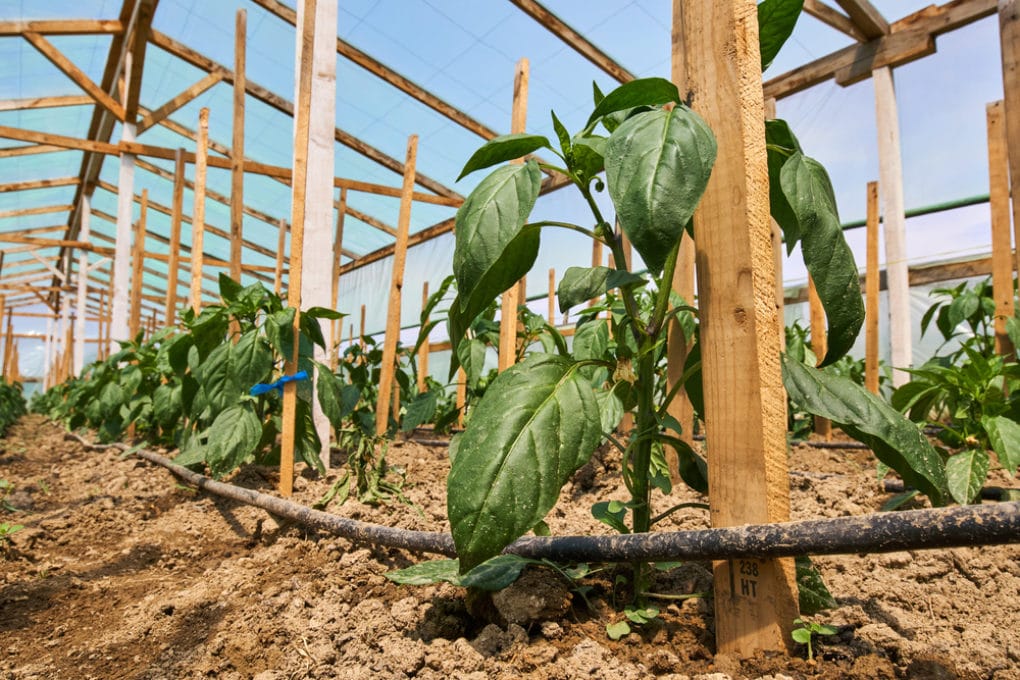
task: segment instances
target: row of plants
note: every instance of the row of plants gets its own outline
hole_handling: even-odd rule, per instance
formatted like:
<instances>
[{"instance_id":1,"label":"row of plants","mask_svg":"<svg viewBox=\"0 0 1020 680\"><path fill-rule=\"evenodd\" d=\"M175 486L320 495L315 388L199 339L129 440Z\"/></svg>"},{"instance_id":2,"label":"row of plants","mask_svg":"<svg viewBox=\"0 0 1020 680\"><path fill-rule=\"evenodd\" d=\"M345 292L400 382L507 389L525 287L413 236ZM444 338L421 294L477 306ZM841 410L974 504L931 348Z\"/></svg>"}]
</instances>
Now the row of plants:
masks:
<instances>
[{"instance_id":1,"label":"row of plants","mask_svg":"<svg viewBox=\"0 0 1020 680\"><path fill-rule=\"evenodd\" d=\"M0 376L0 438L4 435L8 427L27 411L26 405L21 384L8 382Z\"/></svg>"}]
</instances>

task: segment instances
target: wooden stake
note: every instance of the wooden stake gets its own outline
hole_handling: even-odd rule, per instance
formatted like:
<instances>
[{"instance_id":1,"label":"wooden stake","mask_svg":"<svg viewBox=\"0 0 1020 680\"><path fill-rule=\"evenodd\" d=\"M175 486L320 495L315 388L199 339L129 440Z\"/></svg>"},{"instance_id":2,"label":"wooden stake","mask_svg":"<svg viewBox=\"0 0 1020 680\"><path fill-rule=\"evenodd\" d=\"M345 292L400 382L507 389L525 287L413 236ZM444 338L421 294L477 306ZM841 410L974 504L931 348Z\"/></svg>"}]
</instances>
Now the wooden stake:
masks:
<instances>
[{"instance_id":1,"label":"wooden stake","mask_svg":"<svg viewBox=\"0 0 1020 680\"><path fill-rule=\"evenodd\" d=\"M457 377L456 408L458 412L457 421L457 426L462 429L464 425L464 413L466 405L467 377L465 370L460 367Z\"/></svg>"},{"instance_id":2,"label":"wooden stake","mask_svg":"<svg viewBox=\"0 0 1020 680\"><path fill-rule=\"evenodd\" d=\"M591 266L593 267L603 266L603 242L597 239L592 241L592 259ZM598 296L589 300L589 306L593 306L598 303L600 296ZM610 255L610 267L612 267L612 255Z\"/></svg>"},{"instance_id":3,"label":"wooden stake","mask_svg":"<svg viewBox=\"0 0 1020 680\"><path fill-rule=\"evenodd\" d=\"M419 349L417 380L417 388L419 394L425 392L426 388L426 379L428 371L429 349L429 342L427 337L422 343ZM427 304L429 295L429 285L427 280L423 283L422 298L422 309L424 310ZM430 321L426 317L423 322L426 326Z\"/></svg>"},{"instance_id":4,"label":"wooden stake","mask_svg":"<svg viewBox=\"0 0 1020 680\"><path fill-rule=\"evenodd\" d=\"M891 68L883 67L873 71L877 119L880 179L889 306L891 357L893 368L893 385L897 387L909 381L909 374L900 369L909 368L912 363L912 340L909 301L909 280L906 247L902 169L897 108Z\"/></svg>"},{"instance_id":5,"label":"wooden stake","mask_svg":"<svg viewBox=\"0 0 1020 680\"><path fill-rule=\"evenodd\" d=\"M240 9L236 12L235 33L235 55L233 105L233 134L231 152L231 206L230 229L230 277L237 282L241 282L241 269L243 230L244 148L246 70L246 10Z\"/></svg>"},{"instance_id":6,"label":"wooden stake","mask_svg":"<svg viewBox=\"0 0 1020 680\"><path fill-rule=\"evenodd\" d=\"M281 218L279 221L278 234L278 244L274 274L274 292L278 295L282 292L283 265L285 257L286 245L287 225L285 220Z\"/></svg>"},{"instance_id":7,"label":"wooden stake","mask_svg":"<svg viewBox=\"0 0 1020 680\"><path fill-rule=\"evenodd\" d=\"M721 527L789 519L789 486L787 465L785 395L781 378L769 214L768 181L763 120L764 114L755 2L745 1L689 0L678 4L675 16L686 75L684 88L695 110L703 116L718 140L718 155L706 193L695 216L697 274L701 317L701 339L712 525ZM792 560L742 559L714 563L716 646L718 653L746 657L758 650L786 650L790 644L790 629L799 607Z\"/></svg>"},{"instance_id":8,"label":"wooden stake","mask_svg":"<svg viewBox=\"0 0 1020 680\"><path fill-rule=\"evenodd\" d=\"M1009 199L1009 171L1004 101L997 101L986 106L988 145L990 193L993 295L995 302L994 328L996 353L1002 356L1013 356L1015 351L1006 329L1006 320L1014 317L1013 257L1011 243Z\"/></svg>"},{"instance_id":9,"label":"wooden stake","mask_svg":"<svg viewBox=\"0 0 1020 680\"><path fill-rule=\"evenodd\" d=\"M363 350L366 346L365 340L366 328L366 307L363 303L360 308L360 330L359 341Z\"/></svg>"},{"instance_id":10,"label":"wooden stake","mask_svg":"<svg viewBox=\"0 0 1020 680\"><path fill-rule=\"evenodd\" d=\"M7 376L6 364L7 352L9 342L5 340L3 350L0 354L0 358L2 358L2 362L0 362L0 376ZM6 297L0 294L0 323L2 323L5 315Z\"/></svg>"},{"instance_id":11,"label":"wooden stake","mask_svg":"<svg viewBox=\"0 0 1020 680\"><path fill-rule=\"evenodd\" d=\"M178 148L175 160L174 188L172 202L172 209L167 280L167 290L165 310L166 326L173 326L176 322L176 311L179 270L181 228L185 175L185 164L184 149Z\"/></svg>"},{"instance_id":12,"label":"wooden stake","mask_svg":"<svg viewBox=\"0 0 1020 680\"><path fill-rule=\"evenodd\" d=\"M555 327L556 291L555 269L551 267L548 271L548 308L547 317L549 325Z\"/></svg>"},{"instance_id":13,"label":"wooden stake","mask_svg":"<svg viewBox=\"0 0 1020 680\"><path fill-rule=\"evenodd\" d=\"M110 305L111 309L110 334L119 340L124 340L129 333L130 300L131 248L133 213L134 155L122 152L120 159L118 186L118 203L115 251L111 277L111 292ZM128 142L134 141L134 123L125 123L122 127L122 140Z\"/></svg>"},{"instance_id":14,"label":"wooden stake","mask_svg":"<svg viewBox=\"0 0 1020 680\"><path fill-rule=\"evenodd\" d=\"M347 207L347 189L341 188L339 204L337 211L336 228L333 245L333 263L331 277L332 288L331 299L331 309L338 310L339 285L340 271L343 249L344 224ZM331 366L335 370L338 363L339 345L342 340L342 320L338 320L330 326L332 331L331 344L332 349L331 356Z\"/></svg>"},{"instance_id":15,"label":"wooden stake","mask_svg":"<svg viewBox=\"0 0 1020 680\"><path fill-rule=\"evenodd\" d=\"M879 190L877 182L872 181L867 184L866 257L865 335L866 339L865 362L865 387L874 394L879 394L879 303L880 281L879 256Z\"/></svg>"},{"instance_id":16,"label":"wooden stake","mask_svg":"<svg viewBox=\"0 0 1020 680\"><path fill-rule=\"evenodd\" d=\"M143 188L139 220L135 223L134 240L132 252L131 295L130 301L129 338L133 341L141 329L141 300L143 277L145 238L147 213L148 189Z\"/></svg>"},{"instance_id":17,"label":"wooden stake","mask_svg":"<svg viewBox=\"0 0 1020 680\"><path fill-rule=\"evenodd\" d=\"M1016 269L1020 273L1020 0L999 0L998 7L1003 78L1004 109L1010 182L1010 193L1013 198L1012 207L1013 226L1016 244Z\"/></svg>"},{"instance_id":18,"label":"wooden stake","mask_svg":"<svg viewBox=\"0 0 1020 680\"><path fill-rule=\"evenodd\" d=\"M83 250L80 254L77 279L76 315L75 319L76 327L72 369L73 375L80 375L84 367L84 362L86 327L89 264L87 252ZM88 242L91 236L90 220L91 216L90 200L88 196L82 194L82 209L80 213L79 239Z\"/></svg>"},{"instance_id":19,"label":"wooden stake","mask_svg":"<svg viewBox=\"0 0 1020 680\"><path fill-rule=\"evenodd\" d=\"M199 126L196 150L194 201L192 217L191 271L191 282L190 293L192 309L197 316L201 309L203 255L204 241L204 224L207 162L208 154L208 124L209 112L208 108L201 108L199 116Z\"/></svg>"},{"instance_id":20,"label":"wooden stake","mask_svg":"<svg viewBox=\"0 0 1020 680\"><path fill-rule=\"evenodd\" d=\"M819 361L823 359L827 351L826 320L824 309L813 280L809 274L808 285L809 315L811 338L811 346L812 350ZM830 442L832 436L832 428L831 423L828 419L818 416L814 416L814 432Z\"/></svg>"},{"instance_id":21,"label":"wooden stake","mask_svg":"<svg viewBox=\"0 0 1020 680\"><path fill-rule=\"evenodd\" d=\"M403 185L403 195L401 199L396 245L393 264L382 359L381 373L376 411L376 435L383 436L388 428L388 419L387 415L394 383L394 375L397 359L396 350L400 331L401 295L406 257L416 162L418 135L411 135L408 140Z\"/></svg>"},{"instance_id":22,"label":"wooden stake","mask_svg":"<svg viewBox=\"0 0 1020 680\"><path fill-rule=\"evenodd\" d=\"M518 327L517 322L517 311L521 301L519 286L515 284L502 294L498 359L498 371L502 372L516 363ZM530 69L529 62L525 57L516 64L514 83L511 123L511 133L520 133L525 131L527 110L528 86ZM521 163L524 159L515 159L514 163Z\"/></svg>"}]
</instances>

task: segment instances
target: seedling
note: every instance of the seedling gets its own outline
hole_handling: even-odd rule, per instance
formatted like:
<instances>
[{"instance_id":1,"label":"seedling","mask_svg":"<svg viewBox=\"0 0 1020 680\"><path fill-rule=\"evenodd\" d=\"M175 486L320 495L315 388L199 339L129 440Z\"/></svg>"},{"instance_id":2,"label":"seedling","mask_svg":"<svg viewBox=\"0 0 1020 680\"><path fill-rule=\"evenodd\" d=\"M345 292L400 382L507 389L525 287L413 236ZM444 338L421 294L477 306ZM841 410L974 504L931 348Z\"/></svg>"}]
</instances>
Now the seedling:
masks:
<instances>
[{"instance_id":1,"label":"seedling","mask_svg":"<svg viewBox=\"0 0 1020 680\"><path fill-rule=\"evenodd\" d=\"M0 524L0 546L6 547L10 539L9 537L13 534L26 528L22 525L4 522Z\"/></svg>"},{"instance_id":2,"label":"seedling","mask_svg":"<svg viewBox=\"0 0 1020 680\"><path fill-rule=\"evenodd\" d=\"M814 653L812 643L813 637L819 635L829 636L837 634L837 629L831 626L808 621L798 617L793 622L795 627L791 633L793 640L801 644L806 645L808 661L814 661Z\"/></svg>"}]
</instances>

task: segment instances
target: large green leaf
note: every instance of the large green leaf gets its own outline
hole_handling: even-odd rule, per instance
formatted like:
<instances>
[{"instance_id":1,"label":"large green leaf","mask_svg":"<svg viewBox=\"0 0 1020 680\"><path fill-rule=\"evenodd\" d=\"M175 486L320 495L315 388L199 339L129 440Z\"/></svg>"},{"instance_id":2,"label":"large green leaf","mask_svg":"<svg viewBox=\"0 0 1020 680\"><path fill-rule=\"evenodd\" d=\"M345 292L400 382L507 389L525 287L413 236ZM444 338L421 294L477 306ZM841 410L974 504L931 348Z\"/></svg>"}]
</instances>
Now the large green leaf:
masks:
<instances>
[{"instance_id":1,"label":"large green leaf","mask_svg":"<svg viewBox=\"0 0 1020 680\"><path fill-rule=\"evenodd\" d=\"M1020 424L1004 416L991 417L986 415L981 421L1001 465L1008 470L1011 474L1015 474L1020 463Z\"/></svg>"},{"instance_id":2,"label":"large green leaf","mask_svg":"<svg viewBox=\"0 0 1020 680\"><path fill-rule=\"evenodd\" d=\"M798 142L785 120L766 120L766 143L769 178L770 206L771 214L782 230L788 255L792 253L796 245L800 240L800 230L798 221L782 189L781 178L782 167L793 153L801 150Z\"/></svg>"},{"instance_id":3,"label":"large green leaf","mask_svg":"<svg viewBox=\"0 0 1020 680\"><path fill-rule=\"evenodd\" d=\"M409 432L420 426L430 422L434 416L438 403L438 392L430 390L415 396L407 405L407 409L401 424L401 432Z\"/></svg>"},{"instance_id":4,"label":"large green leaf","mask_svg":"<svg viewBox=\"0 0 1020 680\"><path fill-rule=\"evenodd\" d=\"M236 381L234 373L231 369L231 345L228 341L213 349L205 360L198 365L195 375L198 380L205 395L206 403L211 407L214 414L219 412L229 404L235 403L242 390Z\"/></svg>"},{"instance_id":5,"label":"large green leaf","mask_svg":"<svg viewBox=\"0 0 1020 680\"><path fill-rule=\"evenodd\" d=\"M909 421L882 400L847 378L832 375L790 360L784 354L782 361L784 383L791 399L798 407L812 414L827 418L855 439L868 445L878 459L900 474L906 484L919 489L929 497L933 504L940 505L945 501L946 475L942 459L915 424Z\"/></svg>"},{"instance_id":6,"label":"large green leaf","mask_svg":"<svg viewBox=\"0 0 1020 680\"><path fill-rule=\"evenodd\" d=\"M551 148L549 141L545 136L523 133L515 133L498 136L490 140L473 154L466 164L457 179L458 181L472 172L507 161L523 157L541 148Z\"/></svg>"},{"instance_id":7,"label":"large green leaf","mask_svg":"<svg viewBox=\"0 0 1020 680\"><path fill-rule=\"evenodd\" d=\"M447 508L462 573L500 553L504 547L533 528L553 508L563 484L589 457L601 438L601 422L595 394L573 361L559 356L535 354L497 376L475 408L468 427L461 438L448 480Z\"/></svg>"},{"instance_id":8,"label":"large green leaf","mask_svg":"<svg viewBox=\"0 0 1020 680\"><path fill-rule=\"evenodd\" d=\"M986 451L977 449L969 449L951 456L946 463L946 473L949 492L956 501L961 504L971 503L978 499L989 469L989 457Z\"/></svg>"},{"instance_id":9,"label":"large green leaf","mask_svg":"<svg viewBox=\"0 0 1020 680\"><path fill-rule=\"evenodd\" d=\"M539 242L539 230L521 231L538 197L541 184L541 170L533 160L523 164L501 167L484 179L467 198L457 213L455 229L456 240L453 264L458 286L460 312L468 324L493 300L528 272L537 257Z\"/></svg>"},{"instance_id":10,"label":"large green leaf","mask_svg":"<svg viewBox=\"0 0 1020 680\"><path fill-rule=\"evenodd\" d=\"M585 302L614 288L644 283L644 279L639 275L602 266L594 267L568 267L557 289L560 313L565 313L573 306Z\"/></svg>"},{"instance_id":11,"label":"large green leaf","mask_svg":"<svg viewBox=\"0 0 1020 680\"><path fill-rule=\"evenodd\" d=\"M804 0L763 0L757 7L759 30L759 42L761 57L761 70L765 71L771 64L784 44L792 33L802 10Z\"/></svg>"},{"instance_id":12,"label":"large green leaf","mask_svg":"<svg viewBox=\"0 0 1020 680\"><path fill-rule=\"evenodd\" d=\"M660 273L670 251L676 244L694 212L707 184L715 160L717 147L713 134L701 117L685 106L679 104L670 110L654 110L632 116L615 130L607 142L605 162L608 189L614 203L621 226L651 271Z\"/></svg>"},{"instance_id":13,"label":"large green leaf","mask_svg":"<svg viewBox=\"0 0 1020 680\"><path fill-rule=\"evenodd\" d=\"M678 89L675 84L664 78L653 77L633 80L618 87L600 99L588 121L588 127L605 115L641 106L656 106L673 102L679 104L681 100Z\"/></svg>"},{"instance_id":14,"label":"large green leaf","mask_svg":"<svg viewBox=\"0 0 1020 680\"><path fill-rule=\"evenodd\" d=\"M272 349L266 339L260 335L256 328L241 335L237 342L231 346L230 359L230 368L236 385L243 390L249 389L256 384L268 381L274 366L275 358Z\"/></svg>"},{"instance_id":15,"label":"large green leaf","mask_svg":"<svg viewBox=\"0 0 1020 680\"><path fill-rule=\"evenodd\" d=\"M316 382L316 386L319 402L323 413L335 431L342 427L344 419L354 410L360 393L357 388L343 383L328 367L322 364L316 364L318 369ZM348 393L347 387L353 387L353 400Z\"/></svg>"},{"instance_id":16,"label":"large green leaf","mask_svg":"<svg viewBox=\"0 0 1020 680\"><path fill-rule=\"evenodd\" d=\"M826 314L828 329L827 337L828 351L820 366L829 365L845 355L853 345L864 319L864 308L860 290L859 276L852 251L846 242L840 223L831 184L825 169L816 161L796 151L785 163L781 172L782 189L799 223L804 261L812 278Z\"/></svg>"},{"instance_id":17,"label":"large green leaf","mask_svg":"<svg viewBox=\"0 0 1020 680\"><path fill-rule=\"evenodd\" d=\"M244 463L253 460L255 450L261 438L262 430L261 423L251 403L246 401L227 408L218 415L208 430L206 460L214 477L220 477L232 471Z\"/></svg>"},{"instance_id":18,"label":"large green leaf","mask_svg":"<svg viewBox=\"0 0 1020 680\"><path fill-rule=\"evenodd\" d=\"M460 344L457 349L457 354L460 364L464 369L468 386L473 387L477 385L483 373L487 351L487 346L483 341L477 338L473 338L468 341Z\"/></svg>"}]
</instances>

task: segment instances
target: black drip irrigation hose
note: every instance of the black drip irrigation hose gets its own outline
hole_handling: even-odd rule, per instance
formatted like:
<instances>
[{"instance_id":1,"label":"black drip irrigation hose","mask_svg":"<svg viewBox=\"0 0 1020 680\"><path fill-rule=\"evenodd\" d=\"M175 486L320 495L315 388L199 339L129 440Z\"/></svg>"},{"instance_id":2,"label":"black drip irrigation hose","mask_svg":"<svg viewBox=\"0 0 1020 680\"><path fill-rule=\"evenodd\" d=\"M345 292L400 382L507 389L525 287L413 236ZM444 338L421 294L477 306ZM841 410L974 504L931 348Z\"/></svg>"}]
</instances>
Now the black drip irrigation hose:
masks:
<instances>
[{"instance_id":1,"label":"black drip irrigation hose","mask_svg":"<svg viewBox=\"0 0 1020 680\"><path fill-rule=\"evenodd\" d=\"M514 542L504 551L532 558L571 562L583 561L602 562L689 560L699 561L742 558L768 558L810 555L889 552L911 550L1020 543L1020 502L904 511L849 517L698 530L609 536L525 537ZM352 541L454 557L456 553L451 534L397 529L344 518L251 490L220 482L191 471L158 454L142 449L134 454L171 471L175 475L205 491L264 509L271 513ZM72 434L87 447L92 445Z\"/></svg>"}]
</instances>

